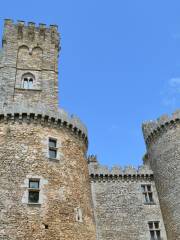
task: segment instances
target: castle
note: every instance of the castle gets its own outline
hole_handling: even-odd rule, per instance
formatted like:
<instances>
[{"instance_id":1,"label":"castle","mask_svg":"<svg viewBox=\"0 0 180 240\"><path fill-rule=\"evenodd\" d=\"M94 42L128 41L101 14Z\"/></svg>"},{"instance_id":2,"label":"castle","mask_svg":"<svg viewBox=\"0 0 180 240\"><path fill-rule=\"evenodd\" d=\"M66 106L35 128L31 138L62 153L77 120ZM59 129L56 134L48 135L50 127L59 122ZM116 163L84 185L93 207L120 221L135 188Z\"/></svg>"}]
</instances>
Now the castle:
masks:
<instances>
[{"instance_id":1,"label":"castle","mask_svg":"<svg viewBox=\"0 0 180 240\"><path fill-rule=\"evenodd\" d=\"M4 31L0 56L0 239L5 240L151 240L180 240L180 112L176 112L171 116L162 116L158 120L148 122L143 124L143 132L147 148L147 152L144 158L144 164L138 169L131 167L124 168L114 167L110 170L98 163L96 156L87 156L88 140L87 129L77 117L70 116L62 109L58 107L58 56L60 48L60 38L56 24L48 26L42 24L36 25L31 22L26 25L22 20L15 23L11 20L7 19L4 24Z\"/></svg>"}]
</instances>

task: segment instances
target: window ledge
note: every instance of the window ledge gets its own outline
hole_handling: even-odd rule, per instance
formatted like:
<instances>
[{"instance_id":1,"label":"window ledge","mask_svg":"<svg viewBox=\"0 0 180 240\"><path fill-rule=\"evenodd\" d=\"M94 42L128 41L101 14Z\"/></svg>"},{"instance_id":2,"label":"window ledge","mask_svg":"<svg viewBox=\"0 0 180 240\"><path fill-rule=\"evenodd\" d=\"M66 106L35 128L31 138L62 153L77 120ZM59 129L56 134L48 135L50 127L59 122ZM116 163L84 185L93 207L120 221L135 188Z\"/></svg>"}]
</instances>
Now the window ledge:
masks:
<instances>
[{"instance_id":1,"label":"window ledge","mask_svg":"<svg viewBox=\"0 0 180 240\"><path fill-rule=\"evenodd\" d=\"M83 219L82 221L78 220L76 220L76 222L82 224L83 223Z\"/></svg>"},{"instance_id":2,"label":"window ledge","mask_svg":"<svg viewBox=\"0 0 180 240\"><path fill-rule=\"evenodd\" d=\"M32 203L28 202L27 204L30 206L41 206L41 203Z\"/></svg>"},{"instance_id":3,"label":"window ledge","mask_svg":"<svg viewBox=\"0 0 180 240\"><path fill-rule=\"evenodd\" d=\"M144 202L144 205L156 205L156 203L154 202Z\"/></svg>"},{"instance_id":4,"label":"window ledge","mask_svg":"<svg viewBox=\"0 0 180 240\"><path fill-rule=\"evenodd\" d=\"M49 160L51 161L55 161L59 162L61 160L57 158L52 158L48 157Z\"/></svg>"},{"instance_id":5,"label":"window ledge","mask_svg":"<svg viewBox=\"0 0 180 240\"><path fill-rule=\"evenodd\" d=\"M35 91L39 92L43 90L41 89L34 89L36 88L29 89L17 87L15 89L22 91Z\"/></svg>"}]
</instances>

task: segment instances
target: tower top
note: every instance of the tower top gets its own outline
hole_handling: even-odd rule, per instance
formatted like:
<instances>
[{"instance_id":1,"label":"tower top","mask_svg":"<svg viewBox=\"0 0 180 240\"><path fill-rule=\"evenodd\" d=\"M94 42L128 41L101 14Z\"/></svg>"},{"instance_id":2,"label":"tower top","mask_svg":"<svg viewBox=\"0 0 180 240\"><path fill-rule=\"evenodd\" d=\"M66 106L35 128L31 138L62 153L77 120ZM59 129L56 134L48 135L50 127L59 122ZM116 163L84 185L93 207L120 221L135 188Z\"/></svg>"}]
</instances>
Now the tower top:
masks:
<instances>
[{"instance_id":1,"label":"tower top","mask_svg":"<svg viewBox=\"0 0 180 240\"><path fill-rule=\"evenodd\" d=\"M77 116L70 115L61 108L59 110L58 97L58 59L60 47L60 38L57 25L53 25L47 26L41 23L37 26L32 22L26 23L23 21L14 22L10 19L6 19L4 22L3 46L0 50L0 120L18 120L24 119L29 121L61 128L68 130L76 136L83 140L87 147L88 144L87 129Z\"/></svg>"},{"instance_id":2,"label":"tower top","mask_svg":"<svg viewBox=\"0 0 180 240\"><path fill-rule=\"evenodd\" d=\"M26 23L23 21L17 21L16 23L9 19L4 20L4 31L2 44L3 48L0 54L0 102L9 105L23 103L31 105L29 106L43 105L55 111L58 107L58 60L60 45L60 39L57 25L51 25L47 27L46 25L41 23L37 26L32 22Z\"/></svg>"},{"instance_id":3,"label":"tower top","mask_svg":"<svg viewBox=\"0 0 180 240\"><path fill-rule=\"evenodd\" d=\"M4 22L4 32L3 43L6 41L18 41L16 40L29 41L43 43L43 41L48 42L55 45L55 47L59 49L59 39L60 39L58 31L58 27L57 25L53 25L47 26L46 24L42 23L40 23L37 27L34 22L30 22L26 23L25 21L19 20L15 23L13 20L9 19L5 19Z\"/></svg>"},{"instance_id":4,"label":"tower top","mask_svg":"<svg viewBox=\"0 0 180 240\"><path fill-rule=\"evenodd\" d=\"M157 137L161 136L162 133L166 131L174 125L175 125L180 122L180 110L178 110L171 114L173 115L163 115L156 120L145 122L143 123L142 128L145 141L147 145L148 145L154 141Z\"/></svg>"}]
</instances>

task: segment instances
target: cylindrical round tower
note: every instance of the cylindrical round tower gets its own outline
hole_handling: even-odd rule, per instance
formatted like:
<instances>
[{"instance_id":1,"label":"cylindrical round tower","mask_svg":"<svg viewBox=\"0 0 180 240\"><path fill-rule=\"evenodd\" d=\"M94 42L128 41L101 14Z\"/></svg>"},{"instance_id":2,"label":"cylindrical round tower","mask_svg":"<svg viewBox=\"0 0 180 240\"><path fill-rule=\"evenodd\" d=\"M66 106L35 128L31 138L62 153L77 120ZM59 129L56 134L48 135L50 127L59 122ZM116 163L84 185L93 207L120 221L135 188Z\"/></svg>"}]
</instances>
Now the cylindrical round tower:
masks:
<instances>
[{"instance_id":1,"label":"cylindrical round tower","mask_svg":"<svg viewBox=\"0 0 180 240\"><path fill-rule=\"evenodd\" d=\"M36 27L34 23L29 23L27 27L21 20L16 25L10 20L6 20L3 41L3 49L0 53L0 239L17 240L96 240L95 228L86 155L88 142L87 137L87 130L77 117L70 116L64 111L58 108L58 75L57 66L59 46L59 35L57 31L57 26L51 25L48 29L43 23Z\"/></svg>"},{"instance_id":2,"label":"cylindrical round tower","mask_svg":"<svg viewBox=\"0 0 180 240\"><path fill-rule=\"evenodd\" d=\"M95 232L94 221L91 203L89 177L86 158L87 142L86 131L77 119L73 118L68 118L66 114L61 111L55 114L47 111L42 113L37 109L28 108L20 106L14 109L8 108L0 111L0 181L1 185L0 190L1 224L1 236L8 239L22 239L57 240L61 239L90 240L95 240Z\"/></svg>"},{"instance_id":3,"label":"cylindrical round tower","mask_svg":"<svg viewBox=\"0 0 180 240\"><path fill-rule=\"evenodd\" d=\"M157 189L159 196L160 203L164 220L167 232L168 240L176 240L180 239L180 112L178 111L171 116L163 116L156 121L153 121L143 124L143 131L147 147L146 164L149 164L154 172L154 176Z\"/></svg>"}]
</instances>

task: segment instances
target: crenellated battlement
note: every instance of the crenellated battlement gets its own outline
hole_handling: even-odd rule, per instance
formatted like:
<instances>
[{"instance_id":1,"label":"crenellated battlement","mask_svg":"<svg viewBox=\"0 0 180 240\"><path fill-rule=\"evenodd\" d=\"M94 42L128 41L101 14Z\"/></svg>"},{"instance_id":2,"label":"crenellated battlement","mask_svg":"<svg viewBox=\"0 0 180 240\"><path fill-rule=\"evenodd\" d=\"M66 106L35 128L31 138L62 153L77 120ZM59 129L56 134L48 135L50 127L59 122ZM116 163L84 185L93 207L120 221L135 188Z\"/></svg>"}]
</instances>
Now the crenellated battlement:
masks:
<instances>
[{"instance_id":1,"label":"crenellated battlement","mask_svg":"<svg viewBox=\"0 0 180 240\"><path fill-rule=\"evenodd\" d=\"M43 105L33 106L28 106L30 105L23 103L25 104L16 104L9 106L3 106L3 104L0 105L0 122L6 122L4 123L13 122L20 122L20 123L24 122L31 123L40 124L44 126L50 126L58 128L63 128L68 130L79 137L84 141L87 146L88 143L87 130L85 126L80 120L79 118L73 115L69 115L65 110L61 109L59 109L55 112Z\"/></svg>"},{"instance_id":2,"label":"crenellated battlement","mask_svg":"<svg viewBox=\"0 0 180 240\"><path fill-rule=\"evenodd\" d=\"M3 44L7 42L8 41L29 41L39 43L47 42L51 44L54 44L57 49L59 50L59 43L60 37L58 31L58 27L57 25L53 25L47 26L46 24L42 23L41 23L37 26L34 22L30 22L26 23L27 22L19 20L16 22L10 19L5 19L4 24L4 31Z\"/></svg>"},{"instance_id":3,"label":"crenellated battlement","mask_svg":"<svg viewBox=\"0 0 180 240\"><path fill-rule=\"evenodd\" d=\"M142 128L144 137L147 145L148 145L152 142L159 136L164 132L166 131L170 128L174 127L178 124L180 123L180 110L179 110L169 115L162 115L161 117L154 121L151 121L143 123Z\"/></svg>"},{"instance_id":4,"label":"crenellated battlement","mask_svg":"<svg viewBox=\"0 0 180 240\"><path fill-rule=\"evenodd\" d=\"M152 179L153 177L153 171L147 165L143 165L138 168L136 168L132 166L127 166L123 168L119 166L114 166L111 168L110 168L107 166L100 165L97 160L97 157L94 155L88 156L89 172L92 181L98 180L97 179L101 181L121 179L127 180L140 179Z\"/></svg>"}]
</instances>

